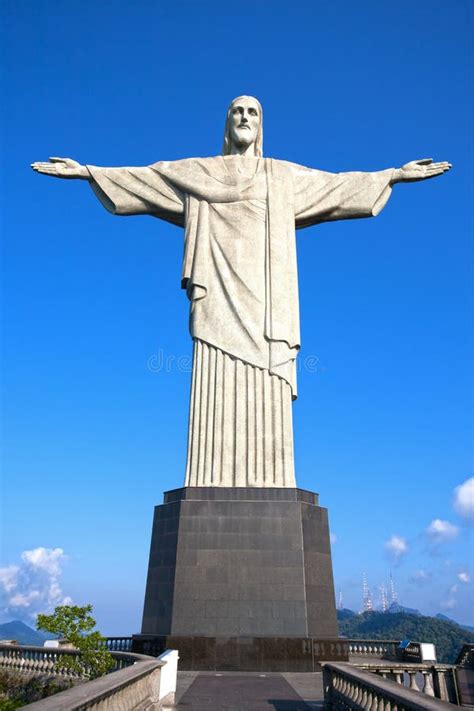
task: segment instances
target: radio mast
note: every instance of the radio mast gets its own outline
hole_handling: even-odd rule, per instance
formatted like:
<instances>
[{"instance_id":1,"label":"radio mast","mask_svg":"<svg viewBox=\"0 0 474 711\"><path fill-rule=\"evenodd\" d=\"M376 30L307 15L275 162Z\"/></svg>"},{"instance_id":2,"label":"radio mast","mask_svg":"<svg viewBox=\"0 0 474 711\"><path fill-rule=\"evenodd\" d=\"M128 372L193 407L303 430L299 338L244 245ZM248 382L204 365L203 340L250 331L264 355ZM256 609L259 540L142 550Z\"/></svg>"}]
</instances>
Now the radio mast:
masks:
<instances>
[{"instance_id":1,"label":"radio mast","mask_svg":"<svg viewBox=\"0 0 474 711\"><path fill-rule=\"evenodd\" d=\"M363 576L363 612L373 611L373 602L371 593L368 585L366 573L364 571Z\"/></svg>"},{"instance_id":2,"label":"radio mast","mask_svg":"<svg viewBox=\"0 0 474 711\"><path fill-rule=\"evenodd\" d=\"M390 604L398 604L398 595L396 591L391 571L390 574Z\"/></svg>"}]
</instances>

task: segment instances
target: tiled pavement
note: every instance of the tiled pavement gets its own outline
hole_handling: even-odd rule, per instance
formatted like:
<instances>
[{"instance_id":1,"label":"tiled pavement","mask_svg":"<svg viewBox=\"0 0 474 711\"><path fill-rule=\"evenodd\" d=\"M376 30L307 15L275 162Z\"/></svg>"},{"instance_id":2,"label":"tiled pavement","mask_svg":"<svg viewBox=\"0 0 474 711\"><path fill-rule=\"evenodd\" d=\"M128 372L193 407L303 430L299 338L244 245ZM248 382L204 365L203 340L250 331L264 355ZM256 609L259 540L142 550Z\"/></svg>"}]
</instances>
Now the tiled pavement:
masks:
<instances>
[{"instance_id":1,"label":"tiled pavement","mask_svg":"<svg viewBox=\"0 0 474 711\"><path fill-rule=\"evenodd\" d=\"M272 711L308 711L322 708L322 673L268 673L216 672L178 672L178 683L175 707L169 707L184 711Z\"/></svg>"}]
</instances>

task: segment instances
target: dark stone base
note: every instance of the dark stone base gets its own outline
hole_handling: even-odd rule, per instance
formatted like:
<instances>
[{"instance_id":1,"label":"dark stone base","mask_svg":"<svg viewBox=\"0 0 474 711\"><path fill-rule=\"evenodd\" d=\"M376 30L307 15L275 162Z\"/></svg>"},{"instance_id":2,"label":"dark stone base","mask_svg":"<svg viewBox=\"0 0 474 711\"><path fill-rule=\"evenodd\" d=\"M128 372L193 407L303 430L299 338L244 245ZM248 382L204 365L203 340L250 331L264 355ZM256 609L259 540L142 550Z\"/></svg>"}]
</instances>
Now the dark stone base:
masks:
<instances>
[{"instance_id":1,"label":"dark stone base","mask_svg":"<svg viewBox=\"0 0 474 711\"><path fill-rule=\"evenodd\" d=\"M311 638L334 638L338 637L327 514L327 510L318 505L316 494L299 489L259 488L188 487L165 493L164 504L155 508L143 622L142 635L196 640L213 639L224 654L227 645L240 649L239 644L266 646L265 638L279 638L301 644Z\"/></svg>"},{"instance_id":2,"label":"dark stone base","mask_svg":"<svg viewBox=\"0 0 474 711\"><path fill-rule=\"evenodd\" d=\"M201 637L133 635L132 652L156 656L168 649L179 649L179 669L189 671L213 671L312 672L321 671L320 661L348 662L349 643L342 639L287 638L271 637Z\"/></svg>"}]
</instances>

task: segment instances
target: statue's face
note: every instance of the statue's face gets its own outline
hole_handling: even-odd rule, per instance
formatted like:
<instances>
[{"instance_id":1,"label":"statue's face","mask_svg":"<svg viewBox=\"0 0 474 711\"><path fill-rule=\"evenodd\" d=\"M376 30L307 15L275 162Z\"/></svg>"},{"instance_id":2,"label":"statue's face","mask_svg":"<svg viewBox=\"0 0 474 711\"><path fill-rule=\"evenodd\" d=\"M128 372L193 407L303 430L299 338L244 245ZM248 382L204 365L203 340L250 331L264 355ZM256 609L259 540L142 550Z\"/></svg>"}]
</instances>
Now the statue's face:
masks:
<instances>
[{"instance_id":1,"label":"statue's face","mask_svg":"<svg viewBox=\"0 0 474 711\"><path fill-rule=\"evenodd\" d=\"M239 147L245 147L254 143L257 137L261 119L259 107L251 97L241 97L232 104L230 111L229 120L230 137L232 142Z\"/></svg>"}]
</instances>

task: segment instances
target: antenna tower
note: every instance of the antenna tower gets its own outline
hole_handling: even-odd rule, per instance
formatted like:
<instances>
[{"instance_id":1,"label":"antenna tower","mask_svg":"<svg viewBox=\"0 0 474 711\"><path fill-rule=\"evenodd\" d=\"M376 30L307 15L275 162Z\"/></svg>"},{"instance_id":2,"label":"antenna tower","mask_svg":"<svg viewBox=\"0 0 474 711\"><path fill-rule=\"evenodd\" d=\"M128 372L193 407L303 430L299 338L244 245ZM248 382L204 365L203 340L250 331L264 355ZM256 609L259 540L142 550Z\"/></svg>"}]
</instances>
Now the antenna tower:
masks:
<instances>
[{"instance_id":1,"label":"antenna tower","mask_svg":"<svg viewBox=\"0 0 474 711\"><path fill-rule=\"evenodd\" d=\"M341 589L339 592L338 607L338 609L341 610L343 609L343 594Z\"/></svg>"},{"instance_id":2,"label":"antenna tower","mask_svg":"<svg viewBox=\"0 0 474 711\"><path fill-rule=\"evenodd\" d=\"M390 604L398 604L398 595L396 591L393 579L392 573L390 571Z\"/></svg>"},{"instance_id":3,"label":"antenna tower","mask_svg":"<svg viewBox=\"0 0 474 711\"><path fill-rule=\"evenodd\" d=\"M364 571L363 576L363 611L365 612L373 610L373 602L371 593L368 585L366 573Z\"/></svg>"}]
</instances>

